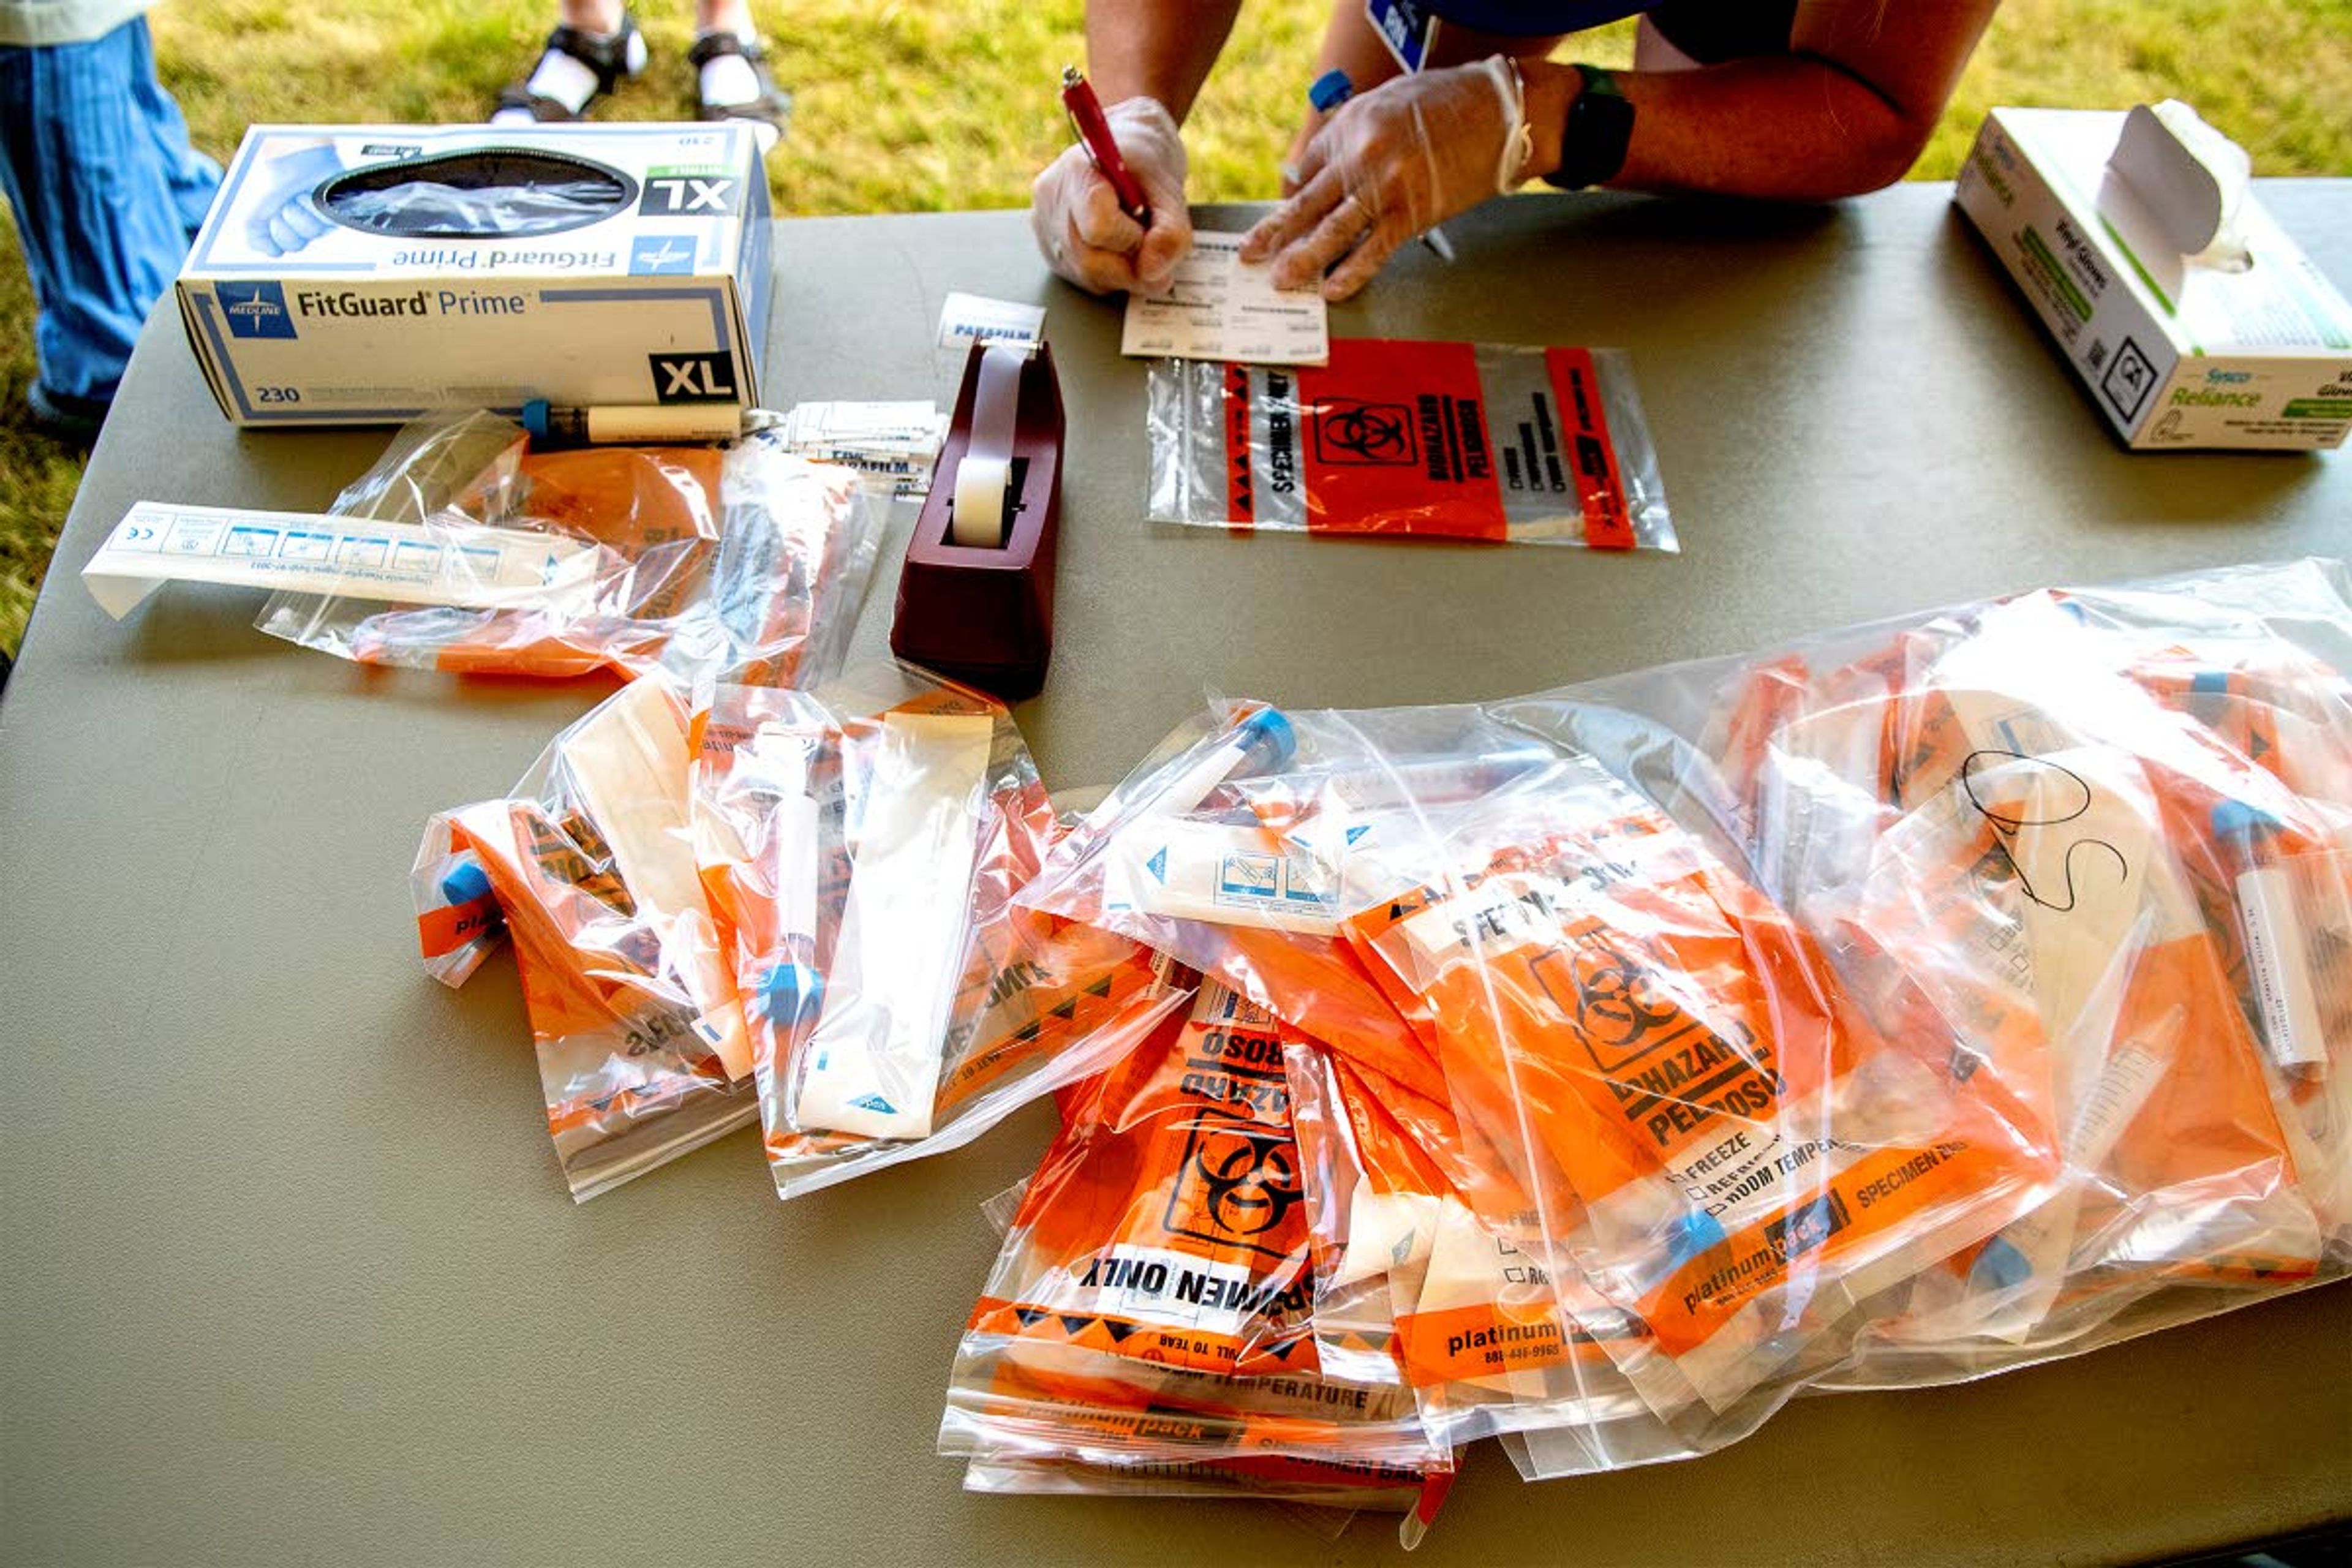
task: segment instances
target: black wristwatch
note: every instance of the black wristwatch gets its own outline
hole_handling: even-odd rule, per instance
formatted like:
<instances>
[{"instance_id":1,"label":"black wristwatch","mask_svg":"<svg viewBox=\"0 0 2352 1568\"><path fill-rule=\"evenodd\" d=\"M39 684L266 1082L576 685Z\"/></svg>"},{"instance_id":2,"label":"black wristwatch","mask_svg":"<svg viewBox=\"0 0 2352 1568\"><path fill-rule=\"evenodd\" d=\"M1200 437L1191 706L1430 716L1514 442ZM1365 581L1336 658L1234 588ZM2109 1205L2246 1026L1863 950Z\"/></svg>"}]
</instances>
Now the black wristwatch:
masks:
<instances>
[{"instance_id":1,"label":"black wristwatch","mask_svg":"<svg viewBox=\"0 0 2352 1568\"><path fill-rule=\"evenodd\" d=\"M1563 131L1560 165L1543 179L1559 189L1578 190L1602 184L1617 174L1625 162L1634 119L1634 106L1621 94L1612 73L1602 68L1578 63L1581 87L1568 109Z\"/></svg>"}]
</instances>

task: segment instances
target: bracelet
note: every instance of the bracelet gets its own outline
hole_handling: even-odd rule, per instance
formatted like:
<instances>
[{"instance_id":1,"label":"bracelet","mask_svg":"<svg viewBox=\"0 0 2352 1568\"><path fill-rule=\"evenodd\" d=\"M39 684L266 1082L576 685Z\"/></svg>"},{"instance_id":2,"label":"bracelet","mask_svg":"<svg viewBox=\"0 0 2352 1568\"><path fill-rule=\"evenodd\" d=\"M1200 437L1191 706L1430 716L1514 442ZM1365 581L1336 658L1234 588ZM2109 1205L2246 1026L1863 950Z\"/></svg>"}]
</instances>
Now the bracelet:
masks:
<instances>
[{"instance_id":1,"label":"bracelet","mask_svg":"<svg viewBox=\"0 0 2352 1568\"><path fill-rule=\"evenodd\" d=\"M1534 156L1534 132L1527 117L1525 83L1516 58L1505 53L1489 57L1486 63L1503 98L1511 121L1498 162L1496 184L1498 194L1509 194L1524 181L1524 171Z\"/></svg>"}]
</instances>

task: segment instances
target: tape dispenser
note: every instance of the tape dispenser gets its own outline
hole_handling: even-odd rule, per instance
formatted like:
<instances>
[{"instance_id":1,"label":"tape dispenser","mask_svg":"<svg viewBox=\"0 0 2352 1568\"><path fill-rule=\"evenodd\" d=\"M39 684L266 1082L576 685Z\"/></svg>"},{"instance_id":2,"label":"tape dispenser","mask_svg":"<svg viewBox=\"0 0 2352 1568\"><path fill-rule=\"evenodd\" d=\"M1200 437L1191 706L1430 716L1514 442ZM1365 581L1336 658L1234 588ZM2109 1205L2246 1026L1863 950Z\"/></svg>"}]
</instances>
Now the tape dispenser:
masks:
<instances>
[{"instance_id":1,"label":"tape dispenser","mask_svg":"<svg viewBox=\"0 0 2352 1568\"><path fill-rule=\"evenodd\" d=\"M1049 660L1065 413L1050 351L1042 343L977 343L968 357L951 423L907 552L890 642L895 655L1010 702L1034 696L1042 688Z\"/></svg>"}]
</instances>

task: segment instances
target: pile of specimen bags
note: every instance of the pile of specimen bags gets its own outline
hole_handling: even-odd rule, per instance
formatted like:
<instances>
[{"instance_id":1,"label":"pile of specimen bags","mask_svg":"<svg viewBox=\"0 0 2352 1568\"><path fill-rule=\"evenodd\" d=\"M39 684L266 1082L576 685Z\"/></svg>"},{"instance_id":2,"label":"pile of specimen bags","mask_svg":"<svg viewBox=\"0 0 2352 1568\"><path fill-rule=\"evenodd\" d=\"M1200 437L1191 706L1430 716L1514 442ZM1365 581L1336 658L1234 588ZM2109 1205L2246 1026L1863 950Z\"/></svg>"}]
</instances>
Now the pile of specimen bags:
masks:
<instances>
[{"instance_id":1,"label":"pile of specimen bags","mask_svg":"<svg viewBox=\"0 0 2352 1568\"><path fill-rule=\"evenodd\" d=\"M1253 697L1212 701L1083 817L1058 818L1004 710L910 668L879 666L812 686L642 679L561 737L511 797L436 817L415 871L429 965L459 979L503 931L515 941L563 1169L583 1197L754 1118L786 1195L965 1140L1029 1099L1054 1096L1062 1129L1008 1215L1003 1250L956 1352L940 1440L979 1491L1255 1495L1402 1513L1408 1540L1428 1525L1465 1444L1494 1436L1528 1478L1573 1475L1700 1454L1748 1435L1795 1394L1948 1383L2086 1350L2343 1274L2352 1243L2352 574L2310 561L2111 588L2049 590L1503 701L1439 708L1303 712Z\"/></svg>"},{"instance_id":2,"label":"pile of specimen bags","mask_svg":"<svg viewBox=\"0 0 2352 1568\"><path fill-rule=\"evenodd\" d=\"M459 984L503 937L511 937L538 1051L549 1127L572 1194L583 1201L756 1119L781 1196L792 1196L899 1161L961 1145L1021 1105L1109 1066L1185 994L1140 945L1013 903L1060 830L1017 729L1001 704L903 666L860 667L815 689L719 684L697 709L659 678L635 680L562 733L510 796L436 815L412 875L427 970Z\"/></svg>"},{"instance_id":3,"label":"pile of specimen bags","mask_svg":"<svg viewBox=\"0 0 2352 1568\"><path fill-rule=\"evenodd\" d=\"M618 676L629 683L559 735L509 795L436 815L413 874L426 969L454 986L511 938L532 1026L558 1162L575 1198L593 1196L751 1121L762 1121L778 1189L785 1196L971 1139L1018 1106L1105 1067L1188 994L1139 945L1011 904L1060 829L1016 727L993 700L895 664L843 671L845 652L889 510L891 487L758 437L729 447L537 447L511 420L461 412L414 421L334 505L335 513L417 523L457 554L478 529L542 533L587 557L593 569L488 607L415 605L279 593L262 610L262 629L351 659L478 676Z\"/></svg>"}]
</instances>

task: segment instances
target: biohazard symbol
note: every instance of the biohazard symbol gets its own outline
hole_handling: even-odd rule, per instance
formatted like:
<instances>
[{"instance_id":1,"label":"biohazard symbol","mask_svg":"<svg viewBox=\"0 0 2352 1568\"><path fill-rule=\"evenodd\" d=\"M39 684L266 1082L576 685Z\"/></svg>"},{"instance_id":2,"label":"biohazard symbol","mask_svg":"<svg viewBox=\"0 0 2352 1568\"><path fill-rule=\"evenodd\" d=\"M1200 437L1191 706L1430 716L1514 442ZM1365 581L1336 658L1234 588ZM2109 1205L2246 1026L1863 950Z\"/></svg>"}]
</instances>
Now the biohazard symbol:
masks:
<instances>
[{"instance_id":1,"label":"biohazard symbol","mask_svg":"<svg viewBox=\"0 0 2352 1568\"><path fill-rule=\"evenodd\" d=\"M1530 961L1531 972L1553 1003L1571 1016L1587 1049L1603 1072L1615 1070L1698 1026L1671 1000L1657 997L1647 969L1604 942L1589 942L1573 952L1556 948Z\"/></svg>"},{"instance_id":2,"label":"biohazard symbol","mask_svg":"<svg viewBox=\"0 0 2352 1568\"><path fill-rule=\"evenodd\" d=\"M1238 1243L1276 1258L1287 1256L1288 1247L1254 1246L1249 1239L1274 1234L1304 1199L1296 1145L1286 1131L1264 1127L1242 1118L1204 1110L1192 1127L1184 1159L1170 1198L1167 1227L1172 1232L1225 1247Z\"/></svg>"},{"instance_id":3,"label":"biohazard symbol","mask_svg":"<svg viewBox=\"0 0 2352 1568\"><path fill-rule=\"evenodd\" d=\"M1621 1047L1631 1044L1648 1032L1674 1023L1678 1014L1671 1005L1662 1008L1647 1005L1643 996L1644 972L1638 966L1604 948L1605 960L1580 973L1577 978L1577 1011L1580 1026L1601 1043Z\"/></svg>"},{"instance_id":4,"label":"biohazard symbol","mask_svg":"<svg viewBox=\"0 0 2352 1568\"><path fill-rule=\"evenodd\" d=\"M1313 407L1316 456L1326 463L1361 466L1416 466L1421 462L1412 411L1404 405L1370 402L1343 398L1322 398Z\"/></svg>"}]
</instances>

